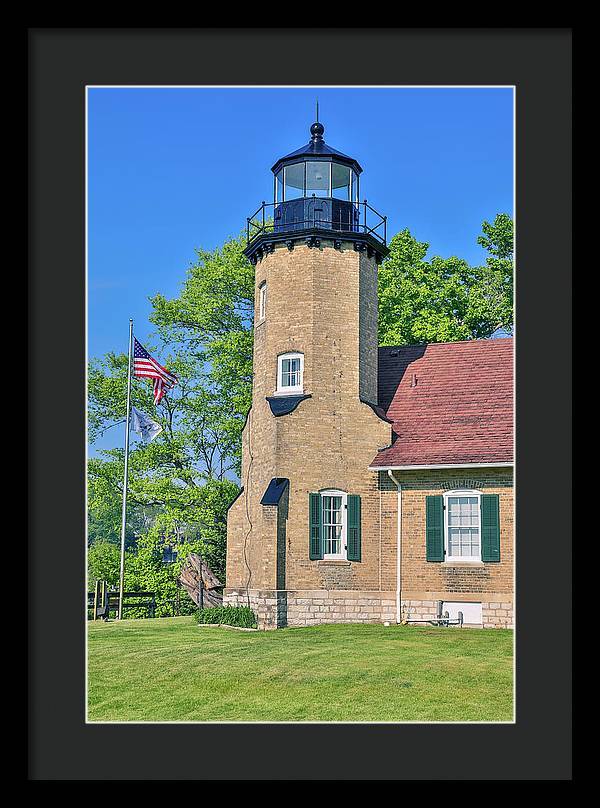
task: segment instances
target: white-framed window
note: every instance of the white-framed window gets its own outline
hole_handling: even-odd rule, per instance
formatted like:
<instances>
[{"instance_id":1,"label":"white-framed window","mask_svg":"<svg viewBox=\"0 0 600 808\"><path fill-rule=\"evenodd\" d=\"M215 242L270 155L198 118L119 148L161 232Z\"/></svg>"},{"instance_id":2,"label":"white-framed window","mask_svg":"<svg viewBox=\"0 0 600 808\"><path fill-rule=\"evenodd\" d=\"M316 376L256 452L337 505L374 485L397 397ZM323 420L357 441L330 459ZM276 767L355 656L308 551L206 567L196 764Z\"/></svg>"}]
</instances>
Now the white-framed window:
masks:
<instances>
[{"instance_id":1,"label":"white-framed window","mask_svg":"<svg viewBox=\"0 0 600 808\"><path fill-rule=\"evenodd\" d=\"M481 521L480 492L471 490L456 490L447 492L444 496L444 524L446 561L481 562Z\"/></svg>"},{"instance_id":2,"label":"white-framed window","mask_svg":"<svg viewBox=\"0 0 600 808\"><path fill-rule=\"evenodd\" d=\"M266 314L267 290L267 285L265 280L259 285L259 322L265 319Z\"/></svg>"},{"instance_id":3,"label":"white-framed window","mask_svg":"<svg viewBox=\"0 0 600 808\"><path fill-rule=\"evenodd\" d=\"M297 394L303 392L303 380L304 358L303 353L288 353L278 356L277 377L277 387L276 392L281 395Z\"/></svg>"},{"instance_id":4,"label":"white-framed window","mask_svg":"<svg viewBox=\"0 0 600 808\"><path fill-rule=\"evenodd\" d=\"M339 490L327 490L321 491L323 559L345 559L347 555L347 494Z\"/></svg>"}]
</instances>

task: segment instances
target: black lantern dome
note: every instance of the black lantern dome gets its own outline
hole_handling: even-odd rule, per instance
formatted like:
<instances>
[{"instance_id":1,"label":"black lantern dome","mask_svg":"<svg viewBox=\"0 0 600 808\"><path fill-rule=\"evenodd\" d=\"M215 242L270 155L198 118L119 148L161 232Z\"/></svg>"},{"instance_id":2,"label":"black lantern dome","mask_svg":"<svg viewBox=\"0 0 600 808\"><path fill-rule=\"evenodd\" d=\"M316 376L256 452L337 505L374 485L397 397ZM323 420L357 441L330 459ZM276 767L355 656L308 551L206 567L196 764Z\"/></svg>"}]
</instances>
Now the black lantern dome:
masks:
<instances>
[{"instance_id":1,"label":"black lantern dome","mask_svg":"<svg viewBox=\"0 0 600 808\"><path fill-rule=\"evenodd\" d=\"M331 162L351 168L357 176L362 172L362 168L356 160L327 145L324 140L324 125L317 121L310 128L311 139L305 146L279 159L273 166L271 170L276 176L284 166L296 163L300 160L307 161L314 160Z\"/></svg>"},{"instance_id":2,"label":"black lantern dome","mask_svg":"<svg viewBox=\"0 0 600 808\"><path fill-rule=\"evenodd\" d=\"M362 169L358 161L326 144L324 138L324 126L318 120L310 126L311 140L304 146L278 159L271 169L274 175L274 199L272 204L263 203L258 212L248 219L248 243L245 253L255 263L279 241L286 241L291 250L296 241L303 240L310 246L320 246L322 238L335 236L333 245L340 248L342 240L352 240L356 249L374 250L379 260L387 255L386 240L386 218L381 216L364 201L359 202L359 179Z\"/></svg>"}]
</instances>

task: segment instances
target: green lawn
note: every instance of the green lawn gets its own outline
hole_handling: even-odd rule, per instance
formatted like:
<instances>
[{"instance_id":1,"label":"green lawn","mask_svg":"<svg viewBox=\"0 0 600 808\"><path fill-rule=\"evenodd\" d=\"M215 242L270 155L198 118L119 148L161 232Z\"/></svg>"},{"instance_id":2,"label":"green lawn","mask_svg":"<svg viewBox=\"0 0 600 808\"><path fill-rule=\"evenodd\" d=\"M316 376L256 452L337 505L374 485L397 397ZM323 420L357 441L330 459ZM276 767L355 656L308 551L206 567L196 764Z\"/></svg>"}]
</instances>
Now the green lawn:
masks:
<instances>
[{"instance_id":1,"label":"green lawn","mask_svg":"<svg viewBox=\"0 0 600 808\"><path fill-rule=\"evenodd\" d=\"M89 623L89 721L512 721L512 631L375 625L333 625L262 632L244 632L221 628L199 628L194 617Z\"/></svg>"}]
</instances>

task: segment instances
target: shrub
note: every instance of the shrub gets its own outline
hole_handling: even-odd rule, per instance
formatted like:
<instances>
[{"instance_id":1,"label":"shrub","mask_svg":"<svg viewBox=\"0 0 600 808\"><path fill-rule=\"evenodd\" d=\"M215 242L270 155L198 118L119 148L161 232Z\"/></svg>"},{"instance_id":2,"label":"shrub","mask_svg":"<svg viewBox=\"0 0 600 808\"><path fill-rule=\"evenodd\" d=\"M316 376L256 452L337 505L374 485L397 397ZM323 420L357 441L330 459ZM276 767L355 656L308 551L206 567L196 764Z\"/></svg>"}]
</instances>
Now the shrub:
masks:
<instances>
[{"instance_id":1,"label":"shrub","mask_svg":"<svg viewBox=\"0 0 600 808\"><path fill-rule=\"evenodd\" d=\"M186 591L182 589L180 592L179 604L177 610L177 614L180 616L194 615L197 611L198 607Z\"/></svg>"},{"instance_id":2,"label":"shrub","mask_svg":"<svg viewBox=\"0 0 600 808\"><path fill-rule=\"evenodd\" d=\"M249 628L256 628L257 624L256 616L252 610L248 607L221 606L217 607L208 607L198 610L199 622L205 624L221 624Z\"/></svg>"}]
</instances>

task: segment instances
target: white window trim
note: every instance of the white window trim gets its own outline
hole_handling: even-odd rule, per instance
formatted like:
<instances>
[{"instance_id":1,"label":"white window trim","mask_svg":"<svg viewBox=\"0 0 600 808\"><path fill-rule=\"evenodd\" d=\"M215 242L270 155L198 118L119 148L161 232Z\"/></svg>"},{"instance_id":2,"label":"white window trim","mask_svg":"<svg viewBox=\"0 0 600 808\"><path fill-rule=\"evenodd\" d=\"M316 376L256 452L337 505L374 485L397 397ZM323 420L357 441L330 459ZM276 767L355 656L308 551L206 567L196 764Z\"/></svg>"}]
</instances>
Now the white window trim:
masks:
<instances>
[{"instance_id":1,"label":"white window trim","mask_svg":"<svg viewBox=\"0 0 600 808\"><path fill-rule=\"evenodd\" d=\"M443 502L444 508L444 557L445 563L450 563L454 565L462 563L482 563L481 556L482 531L481 514L481 491L473 489L456 489L444 493L444 498ZM449 517L448 498L464 496L477 497L478 509L479 537L479 556L450 556L449 551Z\"/></svg>"},{"instance_id":2,"label":"white window trim","mask_svg":"<svg viewBox=\"0 0 600 808\"><path fill-rule=\"evenodd\" d=\"M259 298L259 322L261 322L265 319L266 315L266 305L267 285L265 280L259 286L258 292Z\"/></svg>"},{"instance_id":3,"label":"white window trim","mask_svg":"<svg viewBox=\"0 0 600 808\"><path fill-rule=\"evenodd\" d=\"M342 500L341 504L342 526L340 541L340 552L336 554L328 554L324 552L325 544L325 536L322 534L323 550L323 560L347 560L347 493L338 489L327 489L319 492L321 497L321 515L322 531L324 527L323 520L323 496L339 496Z\"/></svg>"},{"instance_id":4,"label":"white window trim","mask_svg":"<svg viewBox=\"0 0 600 808\"><path fill-rule=\"evenodd\" d=\"M277 359L277 374L275 395L295 395L303 393L304 356L301 352L289 352L288 353L280 354ZM300 385L282 387L281 383L282 375L282 364L285 359L300 359Z\"/></svg>"}]
</instances>

